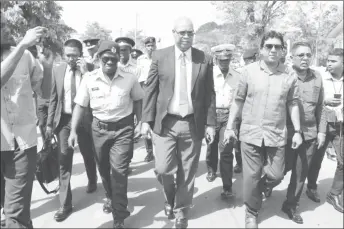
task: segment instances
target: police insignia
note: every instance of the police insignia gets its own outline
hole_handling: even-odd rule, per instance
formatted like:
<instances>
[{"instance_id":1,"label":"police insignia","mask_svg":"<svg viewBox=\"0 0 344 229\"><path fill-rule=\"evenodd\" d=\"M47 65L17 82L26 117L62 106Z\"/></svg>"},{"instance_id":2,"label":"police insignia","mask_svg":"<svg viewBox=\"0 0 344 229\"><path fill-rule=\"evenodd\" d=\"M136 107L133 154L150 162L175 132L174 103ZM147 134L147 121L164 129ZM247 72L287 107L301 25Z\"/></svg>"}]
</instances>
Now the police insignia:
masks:
<instances>
[{"instance_id":1,"label":"police insignia","mask_svg":"<svg viewBox=\"0 0 344 229\"><path fill-rule=\"evenodd\" d=\"M111 48L111 52L116 53L116 49L117 48L113 47Z\"/></svg>"},{"instance_id":2,"label":"police insignia","mask_svg":"<svg viewBox=\"0 0 344 229\"><path fill-rule=\"evenodd\" d=\"M91 43L89 42L87 42L86 46L91 46Z\"/></svg>"}]
</instances>

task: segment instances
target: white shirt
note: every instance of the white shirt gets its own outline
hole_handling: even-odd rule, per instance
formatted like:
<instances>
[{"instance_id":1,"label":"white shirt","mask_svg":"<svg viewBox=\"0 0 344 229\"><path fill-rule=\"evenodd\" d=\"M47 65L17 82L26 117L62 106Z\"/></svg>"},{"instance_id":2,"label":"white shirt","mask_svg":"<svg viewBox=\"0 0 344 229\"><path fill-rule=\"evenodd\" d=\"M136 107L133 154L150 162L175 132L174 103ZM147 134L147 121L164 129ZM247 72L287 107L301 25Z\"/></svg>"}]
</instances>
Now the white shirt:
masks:
<instances>
[{"instance_id":1,"label":"white shirt","mask_svg":"<svg viewBox=\"0 0 344 229\"><path fill-rule=\"evenodd\" d=\"M72 110L71 93L71 78L73 73L69 65L67 65L67 66L64 79L64 89L63 106L63 113L70 114L72 114ZM81 72L78 70L77 69L75 73L76 81L76 88L77 90L79 86L81 81Z\"/></svg>"},{"instance_id":2,"label":"white shirt","mask_svg":"<svg viewBox=\"0 0 344 229\"><path fill-rule=\"evenodd\" d=\"M130 56L128 61L124 66L122 63L118 62L118 64L117 64L119 68L125 72L130 73L135 75L137 79L138 79L140 75L140 71L138 70L140 70L137 66L137 64L131 56Z\"/></svg>"},{"instance_id":3,"label":"white shirt","mask_svg":"<svg viewBox=\"0 0 344 229\"><path fill-rule=\"evenodd\" d=\"M138 67L140 71L140 75L138 79L139 82L146 82L146 81L148 77L149 72L152 60L153 59L149 59L147 54L143 54L145 55L141 55L137 60L137 67Z\"/></svg>"},{"instance_id":4,"label":"white shirt","mask_svg":"<svg viewBox=\"0 0 344 229\"><path fill-rule=\"evenodd\" d=\"M175 48L175 76L174 93L168 107L168 113L178 115L182 115L179 113L180 87L180 72L181 62L182 52L176 45ZM188 99L189 103L188 114L192 114L193 112L193 108L191 96L192 88L191 89L192 79L192 63L191 52L191 48L185 52L186 56L185 59L186 63L187 81L187 89Z\"/></svg>"},{"instance_id":5,"label":"white shirt","mask_svg":"<svg viewBox=\"0 0 344 229\"><path fill-rule=\"evenodd\" d=\"M333 98L334 96L334 94L341 94L341 97L342 101L340 105L336 107L326 106L329 110L333 110L336 114L337 120L339 121L343 121L343 75L339 80L332 77L332 75L327 71L323 74L323 78L324 96L325 100L329 98Z\"/></svg>"}]
</instances>

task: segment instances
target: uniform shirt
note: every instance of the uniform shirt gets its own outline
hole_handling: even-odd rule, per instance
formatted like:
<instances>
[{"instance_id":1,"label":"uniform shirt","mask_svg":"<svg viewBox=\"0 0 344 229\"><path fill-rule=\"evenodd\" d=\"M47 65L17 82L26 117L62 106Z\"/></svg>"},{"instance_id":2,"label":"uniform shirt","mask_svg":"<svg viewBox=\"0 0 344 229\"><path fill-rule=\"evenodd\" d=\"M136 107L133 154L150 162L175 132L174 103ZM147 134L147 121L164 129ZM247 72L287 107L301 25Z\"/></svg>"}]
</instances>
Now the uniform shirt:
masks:
<instances>
[{"instance_id":1,"label":"uniform shirt","mask_svg":"<svg viewBox=\"0 0 344 229\"><path fill-rule=\"evenodd\" d=\"M304 80L297 76L297 72L291 67L289 70L290 74L294 76L297 80L297 85L299 89L300 102L299 106L300 114L300 121L301 129L304 135L305 140L310 140L316 138L318 132L326 134L326 117L323 105L324 97L324 91L321 74L311 69L307 70L307 74ZM288 130L288 137L292 138L294 133L294 129L289 114L288 116L287 122Z\"/></svg>"},{"instance_id":2,"label":"uniform shirt","mask_svg":"<svg viewBox=\"0 0 344 229\"><path fill-rule=\"evenodd\" d=\"M133 112L133 101L141 100L144 96L144 92L139 84L135 75L123 71L122 69L118 68L113 79L111 80L106 76L103 73L101 69L97 69L91 72L85 74L76 95L74 102L81 106L86 107L90 104L93 116L102 121L107 122L115 122L129 115Z\"/></svg>"},{"instance_id":3,"label":"uniform shirt","mask_svg":"<svg viewBox=\"0 0 344 229\"><path fill-rule=\"evenodd\" d=\"M326 106L326 109L330 112L327 112L327 121L330 122L334 122L339 121L343 122L343 80L344 82L343 75L339 80L332 77L332 75L327 71L326 71L323 76L323 82L325 99L332 98L334 98L334 94L341 94L341 99L342 101L340 105L336 107Z\"/></svg>"},{"instance_id":4,"label":"uniform shirt","mask_svg":"<svg viewBox=\"0 0 344 229\"><path fill-rule=\"evenodd\" d=\"M260 61L247 65L244 69L238 85L238 89L235 96L235 100L243 101L242 120L240 131L240 141L252 144L261 147L263 140L266 147L278 147L286 145L287 139L286 119L288 107L291 104L297 104L299 100L297 83L297 79L294 77L289 75L284 65L280 63L275 72L271 72L266 65L264 61Z\"/></svg>"},{"instance_id":5,"label":"uniform shirt","mask_svg":"<svg viewBox=\"0 0 344 229\"><path fill-rule=\"evenodd\" d=\"M220 67L215 67L213 71L214 87L216 94L216 108L230 108L231 104L232 104L234 93L237 88L238 83L240 78L240 74L236 71L231 68L229 68L229 70L226 76L224 77L222 73L219 68Z\"/></svg>"},{"instance_id":6,"label":"uniform shirt","mask_svg":"<svg viewBox=\"0 0 344 229\"><path fill-rule=\"evenodd\" d=\"M21 151L37 145L36 114L33 97L33 92L42 97L42 92L41 88L43 77L43 69L36 65L36 61L29 51L25 51L8 82L1 88L1 151L12 151L17 150L13 147L15 146L14 138L17 142ZM11 48L12 51L15 48Z\"/></svg>"},{"instance_id":7,"label":"uniform shirt","mask_svg":"<svg viewBox=\"0 0 344 229\"><path fill-rule=\"evenodd\" d=\"M181 61L182 53L176 45L175 48L175 77L174 92L168 107L168 113L178 115L180 115L179 110L180 85L180 73ZM192 90L191 86L192 82L192 61L191 48L184 53L186 54L185 59L186 64L187 84L187 90L189 106L188 108L189 114L193 114L193 108L191 94Z\"/></svg>"},{"instance_id":8,"label":"uniform shirt","mask_svg":"<svg viewBox=\"0 0 344 229\"><path fill-rule=\"evenodd\" d=\"M136 62L130 57L127 63L124 65L119 62L118 63L118 67L124 72L130 73L135 75L137 80L138 80L140 76L140 72L138 67L137 66Z\"/></svg>"},{"instance_id":9,"label":"uniform shirt","mask_svg":"<svg viewBox=\"0 0 344 229\"><path fill-rule=\"evenodd\" d=\"M137 67L139 68L140 74L139 78L138 79L139 82L146 82L150 68L152 60L151 58L150 60L147 54L145 54L138 57L137 62Z\"/></svg>"},{"instance_id":10,"label":"uniform shirt","mask_svg":"<svg viewBox=\"0 0 344 229\"><path fill-rule=\"evenodd\" d=\"M93 58L90 56L88 56L84 58L87 64L87 67L88 71L94 71L92 70L100 68L99 58L98 57L96 52L93 57Z\"/></svg>"},{"instance_id":11,"label":"uniform shirt","mask_svg":"<svg viewBox=\"0 0 344 229\"><path fill-rule=\"evenodd\" d=\"M63 104L62 108L63 113L68 114L72 114L72 110L71 91L71 80L73 73L73 72L68 64L67 66L64 79L64 89L63 93L64 95L63 100ZM78 70L75 71L76 88L77 90L79 86L81 81L81 72Z\"/></svg>"}]
</instances>

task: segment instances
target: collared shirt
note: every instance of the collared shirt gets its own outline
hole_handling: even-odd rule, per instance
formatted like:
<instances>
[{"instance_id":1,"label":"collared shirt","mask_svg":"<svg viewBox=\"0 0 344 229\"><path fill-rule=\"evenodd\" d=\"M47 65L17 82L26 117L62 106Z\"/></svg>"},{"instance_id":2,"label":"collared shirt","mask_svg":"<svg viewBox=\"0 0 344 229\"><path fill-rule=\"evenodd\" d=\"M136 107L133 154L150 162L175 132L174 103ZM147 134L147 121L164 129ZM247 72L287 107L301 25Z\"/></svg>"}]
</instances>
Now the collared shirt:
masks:
<instances>
[{"instance_id":1,"label":"collared shirt","mask_svg":"<svg viewBox=\"0 0 344 229\"><path fill-rule=\"evenodd\" d=\"M260 61L247 65L244 69L238 85L238 89L235 96L235 100L243 101L242 120L240 132L240 141L256 145L257 146L262 146L263 140L266 147L278 147L286 145L287 139L286 117L289 104L297 104L299 100L297 83L297 79L294 77L289 75L284 65L280 63L275 72L271 72L266 65L264 61Z\"/></svg>"},{"instance_id":2,"label":"collared shirt","mask_svg":"<svg viewBox=\"0 0 344 229\"><path fill-rule=\"evenodd\" d=\"M176 45L175 47L175 76L174 93L169 104L168 109L168 113L178 115L180 115L179 111L180 83L180 72L181 62L182 52ZM188 114L192 114L193 112L193 108L191 94L192 90L191 86L192 82L192 61L191 48L185 52L186 71L187 75L187 89L188 99L189 103Z\"/></svg>"},{"instance_id":3,"label":"collared shirt","mask_svg":"<svg viewBox=\"0 0 344 229\"><path fill-rule=\"evenodd\" d=\"M323 82L325 99L334 98L334 94L341 94L341 99L342 101L340 105L336 107L326 106L326 109L329 111L327 116L328 122L334 122L339 121L343 122L343 90L344 84L343 86L344 79L342 75L341 79L337 79L333 78L331 74L327 71L323 73Z\"/></svg>"},{"instance_id":4,"label":"collared shirt","mask_svg":"<svg viewBox=\"0 0 344 229\"><path fill-rule=\"evenodd\" d=\"M33 90L37 95L42 96L42 92L41 88L43 77L43 72L41 68L36 65L36 61L29 51L25 51L8 82L1 88L1 151L11 151L15 150L15 138L21 151L37 145L36 113L33 96Z\"/></svg>"},{"instance_id":5,"label":"collared shirt","mask_svg":"<svg viewBox=\"0 0 344 229\"><path fill-rule=\"evenodd\" d=\"M230 108L231 105L233 100L234 93L237 88L238 83L240 78L240 73L239 73L231 68L229 68L229 70L226 76L223 75L218 66L216 67L215 67L213 71L214 87L216 94L216 108Z\"/></svg>"},{"instance_id":6,"label":"collared shirt","mask_svg":"<svg viewBox=\"0 0 344 229\"><path fill-rule=\"evenodd\" d=\"M73 72L68 64L67 66L64 79L64 91L63 104L62 109L63 107L63 113L68 114L72 114L72 110L71 91L71 81L73 73ZM81 80L81 72L78 70L76 70L75 73L76 86L76 90L77 90L80 84Z\"/></svg>"},{"instance_id":7,"label":"collared shirt","mask_svg":"<svg viewBox=\"0 0 344 229\"><path fill-rule=\"evenodd\" d=\"M94 71L92 70L96 69L100 68L100 64L99 61L100 61L97 55L97 53L95 53L93 57L89 56L84 57L85 60L87 64L87 67L88 71Z\"/></svg>"},{"instance_id":8,"label":"collared shirt","mask_svg":"<svg viewBox=\"0 0 344 229\"><path fill-rule=\"evenodd\" d=\"M139 68L140 74L139 78L138 79L139 82L146 82L146 81L148 77L149 72L152 61L153 60L149 58L147 54L143 54L145 55L141 55L137 60L137 67Z\"/></svg>"},{"instance_id":9,"label":"collared shirt","mask_svg":"<svg viewBox=\"0 0 344 229\"><path fill-rule=\"evenodd\" d=\"M133 101L141 100L144 96L144 93L135 75L123 71L122 69L118 68L114 77L111 81L108 77L104 75L101 69L97 69L84 75L83 79L77 92L74 102L81 106L86 107L90 104L93 116L104 122L115 122L129 115L133 112Z\"/></svg>"},{"instance_id":10,"label":"collared shirt","mask_svg":"<svg viewBox=\"0 0 344 229\"><path fill-rule=\"evenodd\" d=\"M137 66L136 62L131 58L133 57L129 57L129 58L128 62L124 65L119 62L118 63L118 67L124 72L130 73L135 75L137 80L138 78L139 80L140 74L140 70Z\"/></svg>"},{"instance_id":11,"label":"collared shirt","mask_svg":"<svg viewBox=\"0 0 344 229\"><path fill-rule=\"evenodd\" d=\"M299 89L300 103L299 109L300 111L300 123L302 131L304 135L305 140L310 140L316 138L318 132L326 134L326 117L323 105L324 97L324 91L321 74L313 70L309 69L306 76L303 81L299 76L296 71L291 67L289 69L290 74L297 79L297 85ZM289 114L287 119L288 133L288 137L292 137L294 133L294 129Z\"/></svg>"}]
</instances>

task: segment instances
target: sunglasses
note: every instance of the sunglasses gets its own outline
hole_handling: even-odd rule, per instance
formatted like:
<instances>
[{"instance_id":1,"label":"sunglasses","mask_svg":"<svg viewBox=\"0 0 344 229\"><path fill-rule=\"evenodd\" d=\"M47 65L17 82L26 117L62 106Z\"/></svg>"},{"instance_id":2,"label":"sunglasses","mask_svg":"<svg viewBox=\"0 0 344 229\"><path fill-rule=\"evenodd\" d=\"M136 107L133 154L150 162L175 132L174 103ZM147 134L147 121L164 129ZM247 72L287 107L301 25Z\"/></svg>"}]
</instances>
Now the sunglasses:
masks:
<instances>
[{"instance_id":1,"label":"sunglasses","mask_svg":"<svg viewBox=\"0 0 344 229\"><path fill-rule=\"evenodd\" d=\"M303 53L296 55L296 56L301 59L307 57L307 58L311 58L312 56L312 54L310 53Z\"/></svg>"},{"instance_id":2,"label":"sunglasses","mask_svg":"<svg viewBox=\"0 0 344 229\"><path fill-rule=\"evenodd\" d=\"M111 60L112 63L115 63L119 60L117 58L113 57L102 57L101 60L105 65L107 63Z\"/></svg>"},{"instance_id":3,"label":"sunglasses","mask_svg":"<svg viewBox=\"0 0 344 229\"><path fill-rule=\"evenodd\" d=\"M268 50L272 50L273 46L275 49L276 51L277 49L277 51L282 49L284 47L282 45L274 44L265 44L264 47Z\"/></svg>"},{"instance_id":4,"label":"sunglasses","mask_svg":"<svg viewBox=\"0 0 344 229\"><path fill-rule=\"evenodd\" d=\"M195 33L193 32L195 31L175 31L175 30L173 31L179 35L179 36L183 37L187 35L189 36L187 37L193 37Z\"/></svg>"}]
</instances>

